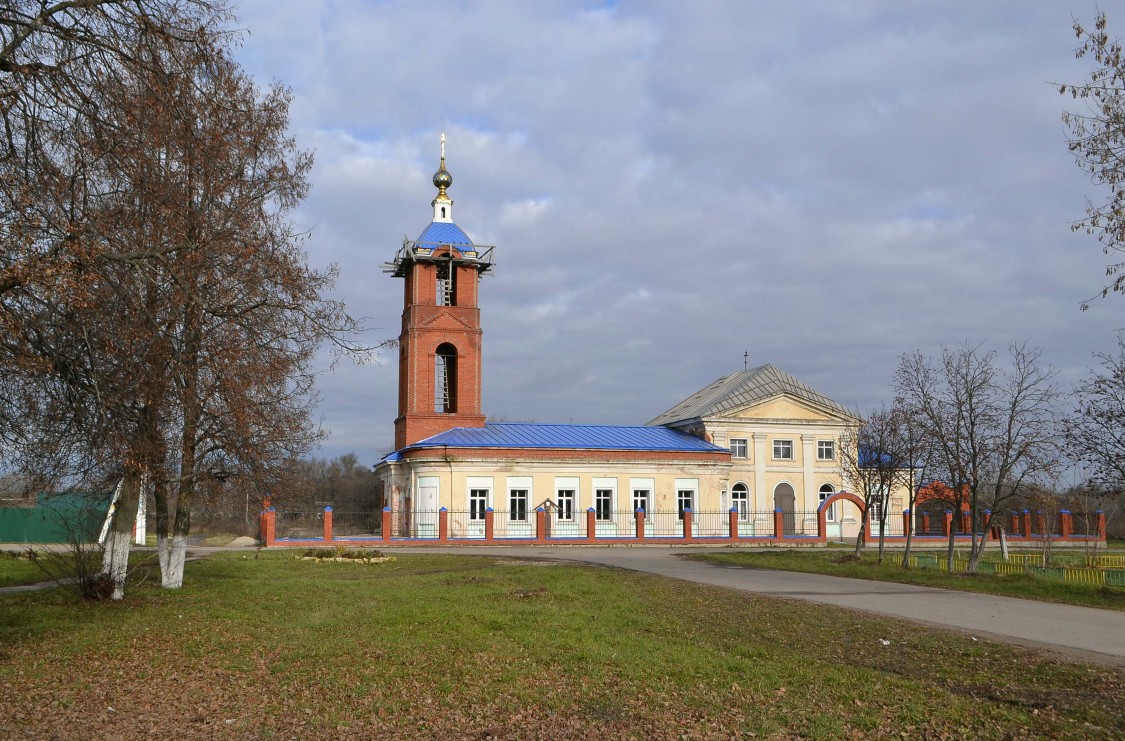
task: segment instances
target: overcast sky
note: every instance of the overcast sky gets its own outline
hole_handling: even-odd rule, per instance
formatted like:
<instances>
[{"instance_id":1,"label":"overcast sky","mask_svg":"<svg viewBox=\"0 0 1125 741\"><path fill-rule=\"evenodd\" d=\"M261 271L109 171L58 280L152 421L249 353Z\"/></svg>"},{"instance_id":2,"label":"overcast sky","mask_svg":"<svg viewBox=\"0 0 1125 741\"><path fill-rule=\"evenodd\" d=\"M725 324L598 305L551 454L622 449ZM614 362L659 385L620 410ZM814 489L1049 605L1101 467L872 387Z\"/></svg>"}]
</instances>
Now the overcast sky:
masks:
<instances>
[{"instance_id":1,"label":"overcast sky","mask_svg":"<svg viewBox=\"0 0 1125 741\"><path fill-rule=\"evenodd\" d=\"M248 32L239 59L261 83L279 80L293 88L292 131L301 147L316 150L313 191L296 216L312 233L307 247L314 266L339 265L338 297L371 327L370 341L398 336L402 303L402 282L381 273L381 264L429 223L440 132L445 131L455 220L477 243L496 245L496 270L481 283L485 413L515 421L642 424L721 375L770 362L859 412L891 398L891 377L901 353L970 341L1004 351L1013 339L1038 344L1066 387L1092 366L1091 352L1113 349L1125 298L1095 301L1085 313L1078 306L1102 287L1105 259L1095 238L1069 232L1087 200L1106 195L1077 169L1066 149L1060 112L1074 101L1059 96L1051 82L1083 80L1091 62L1075 60L1071 14L1092 21L1094 2L698 2L537 2L244 0L237 10ZM373 465L392 446L398 362L393 352L366 366L342 363L320 378L322 423L332 432L319 455L354 452ZM1125 17L1110 16L1111 30L1123 34Z\"/></svg>"}]
</instances>

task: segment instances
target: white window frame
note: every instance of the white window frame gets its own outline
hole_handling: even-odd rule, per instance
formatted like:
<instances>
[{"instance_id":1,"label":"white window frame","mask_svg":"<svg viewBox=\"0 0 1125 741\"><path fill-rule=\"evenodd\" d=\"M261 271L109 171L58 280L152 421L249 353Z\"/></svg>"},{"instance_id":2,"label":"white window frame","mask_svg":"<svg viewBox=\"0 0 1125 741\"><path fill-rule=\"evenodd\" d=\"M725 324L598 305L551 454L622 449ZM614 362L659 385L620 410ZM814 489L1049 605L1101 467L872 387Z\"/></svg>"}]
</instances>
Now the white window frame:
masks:
<instances>
[{"instance_id":1,"label":"white window frame","mask_svg":"<svg viewBox=\"0 0 1125 741\"><path fill-rule=\"evenodd\" d=\"M684 507L683 505L686 499L688 505L686 509L696 513L698 492L699 487L698 483L698 479L675 479L674 484L676 492L676 504L678 519L683 521Z\"/></svg>"},{"instance_id":2,"label":"white window frame","mask_svg":"<svg viewBox=\"0 0 1125 741\"><path fill-rule=\"evenodd\" d=\"M493 477L479 477L471 476L466 478L466 502L468 513L468 518L470 522L484 522L484 512L492 506L493 481ZM481 510L479 520L473 517L473 491L485 491L484 506Z\"/></svg>"},{"instance_id":3,"label":"white window frame","mask_svg":"<svg viewBox=\"0 0 1125 741\"><path fill-rule=\"evenodd\" d=\"M595 518L598 523L614 522L616 504L617 478L592 478L591 487L594 493L593 507L595 511ZM602 501L606 503L606 517L602 517Z\"/></svg>"},{"instance_id":4,"label":"white window frame","mask_svg":"<svg viewBox=\"0 0 1125 741\"><path fill-rule=\"evenodd\" d=\"M836 459L835 440L817 440L817 461L832 461ZM827 456L825 453L827 450Z\"/></svg>"},{"instance_id":5,"label":"white window frame","mask_svg":"<svg viewBox=\"0 0 1125 741\"><path fill-rule=\"evenodd\" d=\"M729 448L731 452L732 458L745 459L749 457L748 453L749 449L748 442L749 442L748 438L730 438L729 443Z\"/></svg>"},{"instance_id":6,"label":"white window frame","mask_svg":"<svg viewBox=\"0 0 1125 741\"><path fill-rule=\"evenodd\" d=\"M530 511L533 498L533 477L509 477L506 481L508 509L508 522L521 523L530 522ZM515 494L522 491L523 505L523 517L517 518L517 512Z\"/></svg>"},{"instance_id":7,"label":"white window frame","mask_svg":"<svg viewBox=\"0 0 1125 741\"><path fill-rule=\"evenodd\" d=\"M819 503L821 504L836 493L836 489L833 484L826 482L819 487ZM832 504L826 512L826 522L835 522L837 518L836 515L836 504Z\"/></svg>"},{"instance_id":8,"label":"white window frame","mask_svg":"<svg viewBox=\"0 0 1125 741\"><path fill-rule=\"evenodd\" d=\"M790 461L794 460L793 451L793 439L775 439L773 442L773 459ZM785 452L787 450L787 455L779 455L779 452Z\"/></svg>"},{"instance_id":9,"label":"white window frame","mask_svg":"<svg viewBox=\"0 0 1125 741\"><path fill-rule=\"evenodd\" d=\"M731 488L731 506L735 508L740 522L745 522L749 521L749 486L743 482L738 482Z\"/></svg>"}]
</instances>

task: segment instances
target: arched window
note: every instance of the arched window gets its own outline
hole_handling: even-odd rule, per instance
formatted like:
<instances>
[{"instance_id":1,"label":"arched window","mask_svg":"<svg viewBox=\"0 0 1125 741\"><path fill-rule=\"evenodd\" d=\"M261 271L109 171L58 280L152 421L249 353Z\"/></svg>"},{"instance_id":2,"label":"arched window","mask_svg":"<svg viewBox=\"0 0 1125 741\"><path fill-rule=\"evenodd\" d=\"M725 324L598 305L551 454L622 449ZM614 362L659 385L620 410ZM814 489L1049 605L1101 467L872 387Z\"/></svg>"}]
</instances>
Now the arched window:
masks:
<instances>
[{"instance_id":1,"label":"arched window","mask_svg":"<svg viewBox=\"0 0 1125 741\"><path fill-rule=\"evenodd\" d=\"M731 490L731 497L732 505L737 511L739 521L744 522L749 521L749 492L746 483L736 483Z\"/></svg>"},{"instance_id":2,"label":"arched window","mask_svg":"<svg viewBox=\"0 0 1125 741\"><path fill-rule=\"evenodd\" d=\"M457 405L456 393L457 385L457 352L455 347L448 343L443 343L436 348L435 359L434 386L434 411L438 413L452 414L456 413Z\"/></svg>"},{"instance_id":3,"label":"arched window","mask_svg":"<svg viewBox=\"0 0 1125 741\"><path fill-rule=\"evenodd\" d=\"M819 490L819 500L821 504L835 493L835 489L833 485L829 483L824 483ZM836 504L834 504L826 511L826 520L832 522L836 521Z\"/></svg>"}]
</instances>

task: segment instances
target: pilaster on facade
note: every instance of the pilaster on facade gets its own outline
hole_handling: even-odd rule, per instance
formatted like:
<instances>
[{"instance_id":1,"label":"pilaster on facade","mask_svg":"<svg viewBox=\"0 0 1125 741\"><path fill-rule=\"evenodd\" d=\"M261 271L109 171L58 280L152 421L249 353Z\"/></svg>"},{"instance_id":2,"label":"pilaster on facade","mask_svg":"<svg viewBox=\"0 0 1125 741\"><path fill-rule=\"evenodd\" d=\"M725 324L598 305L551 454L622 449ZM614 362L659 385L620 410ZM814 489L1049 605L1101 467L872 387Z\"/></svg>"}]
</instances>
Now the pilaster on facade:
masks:
<instances>
[{"instance_id":1,"label":"pilaster on facade","mask_svg":"<svg viewBox=\"0 0 1125 741\"><path fill-rule=\"evenodd\" d=\"M814 468L815 460L817 436L810 434L801 434L802 448L802 474L803 484L802 501L806 511L815 509L819 503L815 495L817 491Z\"/></svg>"},{"instance_id":2,"label":"pilaster on facade","mask_svg":"<svg viewBox=\"0 0 1125 741\"><path fill-rule=\"evenodd\" d=\"M757 506L770 506L772 502L772 492L766 492L766 474L765 465L767 460L766 451L768 435L763 432L754 432L752 435L754 447L754 500Z\"/></svg>"}]
</instances>

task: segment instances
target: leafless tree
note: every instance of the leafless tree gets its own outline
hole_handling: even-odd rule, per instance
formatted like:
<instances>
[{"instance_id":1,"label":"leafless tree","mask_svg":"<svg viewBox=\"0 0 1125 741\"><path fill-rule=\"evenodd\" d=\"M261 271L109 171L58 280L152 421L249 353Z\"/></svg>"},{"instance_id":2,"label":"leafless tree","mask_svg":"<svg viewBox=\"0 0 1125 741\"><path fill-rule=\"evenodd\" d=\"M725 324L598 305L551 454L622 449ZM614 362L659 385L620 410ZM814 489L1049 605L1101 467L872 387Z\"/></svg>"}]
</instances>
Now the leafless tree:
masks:
<instances>
[{"instance_id":1,"label":"leafless tree","mask_svg":"<svg viewBox=\"0 0 1125 741\"><path fill-rule=\"evenodd\" d=\"M842 448L847 453L841 457L844 476L864 499L864 511L855 545L855 555L859 557L872 513L877 520L879 527L878 562L883 563L886 525L891 494L900 487L909 486L911 465L903 428L904 418L898 410L884 406L865 414L861 425L848 431L842 438Z\"/></svg>"},{"instance_id":2,"label":"leafless tree","mask_svg":"<svg viewBox=\"0 0 1125 741\"><path fill-rule=\"evenodd\" d=\"M1074 223L1073 229L1097 236L1106 255L1113 255L1125 251L1125 59L1120 40L1109 35L1106 15L1098 12L1092 30L1074 19L1073 30L1080 45L1076 51L1077 59L1092 58L1096 66L1085 83L1057 85L1058 91L1086 104L1086 111L1066 111L1061 117L1069 132L1069 148L1077 163L1095 182L1109 187L1109 196L1102 202L1087 201L1085 218ZM1112 292L1125 293L1125 263L1113 256L1106 270L1107 282L1100 291L1101 298Z\"/></svg>"},{"instance_id":3,"label":"leafless tree","mask_svg":"<svg viewBox=\"0 0 1125 741\"><path fill-rule=\"evenodd\" d=\"M1040 365L1041 350L1016 343L1010 347L1010 365L1000 368L994 352L984 350L980 345L964 344L954 349L944 348L937 362L919 352L902 356L895 378L896 392L914 412L919 434L931 450L935 475L954 492L966 492L973 523L980 522L985 509L996 511L1003 503L1024 494L1029 486L1057 476L1060 434L1056 404L1058 393L1053 381L1054 371ZM988 537L980 537L972 527L969 571L976 571Z\"/></svg>"}]
</instances>

